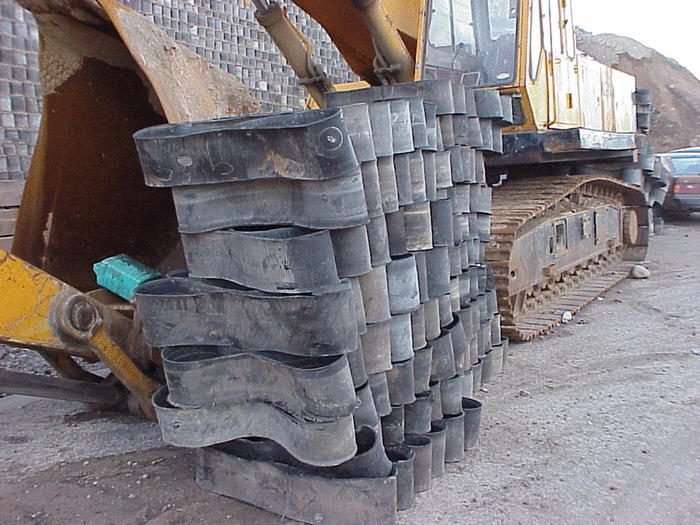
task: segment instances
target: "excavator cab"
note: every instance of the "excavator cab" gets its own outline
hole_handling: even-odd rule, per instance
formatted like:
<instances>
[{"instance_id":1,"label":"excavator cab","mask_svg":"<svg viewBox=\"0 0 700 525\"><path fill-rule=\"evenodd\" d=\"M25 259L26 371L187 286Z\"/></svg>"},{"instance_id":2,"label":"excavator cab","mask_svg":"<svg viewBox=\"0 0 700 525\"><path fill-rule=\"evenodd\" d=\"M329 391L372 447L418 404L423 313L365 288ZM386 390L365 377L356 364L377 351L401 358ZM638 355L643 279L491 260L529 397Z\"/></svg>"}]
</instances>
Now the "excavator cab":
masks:
<instances>
[{"instance_id":1,"label":"excavator cab","mask_svg":"<svg viewBox=\"0 0 700 525\"><path fill-rule=\"evenodd\" d=\"M634 94L635 78L597 62L579 53L576 47L571 0L433 0L426 11L425 32L418 38L423 42L420 75L417 79L447 78L469 86L498 88L501 92L514 93L515 126L505 131L512 133L551 130L568 130L581 128L596 132L634 134L636 130ZM634 149L633 141L623 142L622 147L603 140L601 149ZM519 160L510 157L508 163Z\"/></svg>"},{"instance_id":2,"label":"excavator cab","mask_svg":"<svg viewBox=\"0 0 700 525\"><path fill-rule=\"evenodd\" d=\"M427 30L425 36L423 74L424 79L446 78L472 86L485 86L496 87L513 85L517 77L516 61L518 24L520 7L517 0L433 0L431 9L427 13Z\"/></svg>"}]
</instances>

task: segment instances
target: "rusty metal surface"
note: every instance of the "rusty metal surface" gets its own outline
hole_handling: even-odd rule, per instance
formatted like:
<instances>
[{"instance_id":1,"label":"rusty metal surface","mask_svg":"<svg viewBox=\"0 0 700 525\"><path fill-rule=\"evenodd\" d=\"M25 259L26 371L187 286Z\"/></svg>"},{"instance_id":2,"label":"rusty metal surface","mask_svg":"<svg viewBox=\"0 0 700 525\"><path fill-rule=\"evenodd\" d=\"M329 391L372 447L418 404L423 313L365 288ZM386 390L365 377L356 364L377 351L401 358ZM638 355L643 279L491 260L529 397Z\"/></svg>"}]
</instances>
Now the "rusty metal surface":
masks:
<instances>
[{"instance_id":1,"label":"rusty metal surface","mask_svg":"<svg viewBox=\"0 0 700 525\"><path fill-rule=\"evenodd\" d=\"M84 371L70 355L84 356L93 362L98 357L134 396L143 414L153 416L149 399L157 385L141 371L127 354L131 321L109 307L96 302L60 280L16 257L0 250L0 340L13 344L35 348L66 378L83 381L82 390L87 392L92 384L102 379ZM96 400L101 394L96 392Z\"/></svg>"},{"instance_id":2,"label":"rusty metal surface","mask_svg":"<svg viewBox=\"0 0 700 525\"><path fill-rule=\"evenodd\" d=\"M42 376L35 374L21 373L0 369L0 390L5 394L17 394L68 400L105 406L119 407L125 400L125 392L116 386L100 384L64 378Z\"/></svg>"},{"instance_id":3,"label":"rusty metal surface","mask_svg":"<svg viewBox=\"0 0 700 525\"><path fill-rule=\"evenodd\" d=\"M89 346L98 358L131 393L142 414L150 419L155 419L155 413L150 402L150 397L160 384L145 374L127 353L131 321L115 311L92 300L87 296L75 290L64 289L52 299L50 310L50 322L52 329L62 337L81 342Z\"/></svg>"},{"instance_id":4,"label":"rusty metal surface","mask_svg":"<svg viewBox=\"0 0 700 525\"><path fill-rule=\"evenodd\" d=\"M311 43L294 27L287 15L287 9L275 2L269 3L267 1L255 0L256 10L254 14L256 19L266 30L284 56L287 62L295 72L300 82L307 90L317 104L323 106L324 93L334 90L333 84L319 65L313 60Z\"/></svg>"},{"instance_id":5,"label":"rusty metal surface","mask_svg":"<svg viewBox=\"0 0 700 525\"><path fill-rule=\"evenodd\" d=\"M576 313L589 303L628 277L633 263L621 262L610 266L595 278L587 280L584 285L572 286L570 292L565 292L548 302L546 311L532 312L527 312L519 316L515 326L509 325L501 327L504 335L516 341L529 341L561 324L564 312Z\"/></svg>"},{"instance_id":6,"label":"rusty metal surface","mask_svg":"<svg viewBox=\"0 0 700 525\"><path fill-rule=\"evenodd\" d=\"M174 211L169 195L145 187L139 173L138 160L130 135L144 125L163 121L148 103L148 91L133 70L116 67L92 58L86 58L79 69L52 92L44 95L44 115L18 218L13 253L75 287L85 291L96 287L92 264L116 253L126 252L150 265L157 264L168 252L177 239ZM115 91L114 97L104 95Z\"/></svg>"},{"instance_id":7,"label":"rusty metal surface","mask_svg":"<svg viewBox=\"0 0 700 525\"><path fill-rule=\"evenodd\" d=\"M311 14L321 24L341 50L343 56L355 73L371 83L378 83L374 62L376 52L370 30L365 24L359 10L355 9L349 0L334 0L330 1L308 0L295 0L295 4ZM418 28L419 6L411 2L411 6L406 6L404 2L392 2L395 6L391 11L392 15L403 12L403 17L411 13L413 22L406 27L401 27L401 36L404 43L409 48L410 56L415 57L415 51L417 43L416 36ZM340 12L344 16L337 16Z\"/></svg>"},{"instance_id":8,"label":"rusty metal surface","mask_svg":"<svg viewBox=\"0 0 700 525\"><path fill-rule=\"evenodd\" d=\"M258 105L239 79L224 72L184 46L174 41L147 19L114 0L98 0L140 69L149 81L168 120L172 122L195 120L253 113L257 112ZM183 85L189 88L180 89Z\"/></svg>"},{"instance_id":9,"label":"rusty metal surface","mask_svg":"<svg viewBox=\"0 0 700 525\"><path fill-rule=\"evenodd\" d=\"M166 192L145 188L140 174L132 134L144 127L169 121L179 121L255 112L258 106L240 82L173 40L146 18L112 0L98 2L78 1L36 2L27 0L22 3L35 14L40 34L40 70L43 92L43 117L18 220L13 253L84 292L95 287L92 264L116 253L127 253L152 266L163 264L178 244L175 217L170 195Z\"/></svg>"}]
</instances>

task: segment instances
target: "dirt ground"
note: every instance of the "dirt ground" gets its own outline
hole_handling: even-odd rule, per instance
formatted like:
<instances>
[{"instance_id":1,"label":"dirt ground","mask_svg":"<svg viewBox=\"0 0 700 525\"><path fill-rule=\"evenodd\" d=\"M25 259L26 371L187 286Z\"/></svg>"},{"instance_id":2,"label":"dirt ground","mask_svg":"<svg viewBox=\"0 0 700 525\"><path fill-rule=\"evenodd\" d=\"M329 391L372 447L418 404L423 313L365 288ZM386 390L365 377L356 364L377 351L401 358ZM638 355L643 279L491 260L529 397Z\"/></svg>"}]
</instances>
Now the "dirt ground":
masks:
<instances>
[{"instance_id":1,"label":"dirt ground","mask_svg":"<svg viewBox=\"0 0 700 525\"><path fill-rule=\"evenodd\" d=\"M576 316L573 322L531 343L513 346L507 374L498 378L481 396L486 412L478 450L434 482L432 491L417 496L414 508L398 514L400 524L465 523L567 523L680 524L700 523L700 346L697 315L700 301L700 216L666 225L665 235L655 237L648 261L653 277L644 281L627 280ZM129 416L89 412L79 404L10 396L0 399L0 524L21 523L52 524L160 524L219 523L276 524L289 522L239 502L200 491L194 483L193 453L163 445L156 425Z\"/></svg>"}]
</instances>

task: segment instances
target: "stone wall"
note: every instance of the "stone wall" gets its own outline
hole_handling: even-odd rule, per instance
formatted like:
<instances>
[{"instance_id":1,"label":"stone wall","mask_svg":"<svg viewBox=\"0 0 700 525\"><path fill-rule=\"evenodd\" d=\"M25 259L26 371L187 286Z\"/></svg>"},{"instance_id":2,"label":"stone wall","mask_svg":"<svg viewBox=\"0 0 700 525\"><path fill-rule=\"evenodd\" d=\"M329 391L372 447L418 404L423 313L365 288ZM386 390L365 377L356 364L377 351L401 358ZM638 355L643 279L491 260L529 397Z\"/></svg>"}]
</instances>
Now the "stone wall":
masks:
<instances>
[{"instance_id":1,"label":"stone wall","mask_svg":"<svg viewBox=\"0 0 700 525\"><path fill-rule=\"evenodd\" d=\"M253 18L253 7L245 8L243 0L124 0L124 4L142 13L164 29L170 36L187 45L211 62L241 79L262 104L264 111L277 111L298 108L304 104L305 92L299 85L293 73L263 29ZM38 42L36 26L32 15L12 0L0 0L0 180L21 179L26 173L39 126L41 105L38 66ZM312 43L316 59L336 83L356 79L322 28L292 3L287 2L289 10L289 17L296 26Z\"/></svg>"},{"instance_id":2,"label":"stone wall","mask_svg":"<svg viewBox=\"0 0 700 525\"><path fill-rule=\"evenodd\" d=\"M11 0L0 0L0 181L22 179L28 170L32 149L35 142L40 120L40 107L41 103L38 67L38 38L33 16Z\"/></svg>"}]
</instances>

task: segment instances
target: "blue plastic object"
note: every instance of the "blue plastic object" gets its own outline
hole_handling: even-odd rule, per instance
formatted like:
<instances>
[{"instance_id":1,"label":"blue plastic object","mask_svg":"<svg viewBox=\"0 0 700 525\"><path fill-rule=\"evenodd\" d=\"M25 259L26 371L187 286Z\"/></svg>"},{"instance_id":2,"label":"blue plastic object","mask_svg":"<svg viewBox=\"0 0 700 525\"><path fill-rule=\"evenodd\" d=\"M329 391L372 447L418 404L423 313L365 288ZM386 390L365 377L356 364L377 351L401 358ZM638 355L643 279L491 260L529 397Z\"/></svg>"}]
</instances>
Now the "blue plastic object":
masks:
<instances>
[{"instance_id":1,"label":"blue plastic object","mask_svg":"<svg viewBox=\"0 0 700 525\"><path fill-rule=\"evenodd\" d=\"M97 279L97 284L102 287L107 289L128 301L132 299L135 288L145 282L162 276L158 271L145 265L125 254L120 254L103 260L94 264L93 269Z\"/></svg>"}]
</instances>

